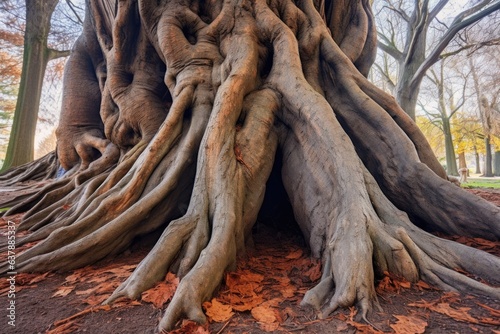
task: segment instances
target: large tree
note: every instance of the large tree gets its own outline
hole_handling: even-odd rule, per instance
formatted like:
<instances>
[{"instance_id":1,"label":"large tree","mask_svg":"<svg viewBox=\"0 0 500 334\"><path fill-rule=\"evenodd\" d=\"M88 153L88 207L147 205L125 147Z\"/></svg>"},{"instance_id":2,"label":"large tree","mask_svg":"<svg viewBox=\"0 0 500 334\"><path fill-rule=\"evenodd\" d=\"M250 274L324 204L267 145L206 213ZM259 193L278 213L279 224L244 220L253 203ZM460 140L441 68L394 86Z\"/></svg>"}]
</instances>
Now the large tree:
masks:
<instances>
[{"instance_id":1,"label":"large tree","mask_svg":"<svg viewBox=\"0 0 500 334\"><path fill-rule=\"evenodd\" d=\"M251 231L263 202L267 183L275 175L286 191L295 217L314 257L322 259L324 273L318 285L306 294L302 303L316 307L324 317L338 308L358 303L363 319L376 303L374 276L388 270L411 281L421 278L444 289L463 290L500 299L500 289L481 283L452 269L459 268L497 284L500 280L500 258L435 236L420 228L493 239L500 238L500 208L452 185L418 128L392 98L365 79L377 46L369 0L322 1L260 0L191 1L181 0L88 0L84 31L75 46L66 68L63 107L59 126L57 156L67 173L28 198L13 200L3 206L16 204L7 214L28 210L18 230L32 230L27 237L18 237L19 245L36 240L44 240L17 257L17 271L70 270L125 251L138 237L161 231L155 246L107 302L123 297L137 298L172 270L183 278L159 325L163 329L171 329L182 316L203 322L202 302L208 299L251 241ZM42 162L18 168L3 177L21 180ZM267 199L280 204L284 199L269 186Z\"/></svg>"}]
</instances>

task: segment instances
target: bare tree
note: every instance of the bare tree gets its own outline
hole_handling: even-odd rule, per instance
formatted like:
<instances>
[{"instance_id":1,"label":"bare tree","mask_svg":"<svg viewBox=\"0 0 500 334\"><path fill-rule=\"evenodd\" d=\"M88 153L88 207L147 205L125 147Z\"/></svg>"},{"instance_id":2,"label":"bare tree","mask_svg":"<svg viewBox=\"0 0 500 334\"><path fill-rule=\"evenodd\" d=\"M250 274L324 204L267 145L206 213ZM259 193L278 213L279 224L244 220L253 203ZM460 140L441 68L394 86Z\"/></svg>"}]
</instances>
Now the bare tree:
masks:
<instances>
[{"instance_id":1,"label":"bare tree","mask_svg":"<svg viewBox=\"0 0 500 334\"><path fill-rule=\"evenodd\" d=\"M415 120L415 110L421 83L427 72L440 59L454 55L466 50L470 52L482 46L494 44L498 44L498 35L479 34L483 39L470 43L462 43L463 37L459 35L460 32L467 34L466 28L470 27L482 19L500 9L500 1L486 0L473 2L469 2L470 6L458 13L450 24L438 20L438 15L447 8L448 0L440 0L433 3L428 0L407 1L403 0L385 0L380 2L376 2L379 8L378 25L378 32L379 38L378 47L397 61L398 67L397 73L398 78L394 88L394 93L398 102L411 118Z\"/></svg>"}]
</instances>

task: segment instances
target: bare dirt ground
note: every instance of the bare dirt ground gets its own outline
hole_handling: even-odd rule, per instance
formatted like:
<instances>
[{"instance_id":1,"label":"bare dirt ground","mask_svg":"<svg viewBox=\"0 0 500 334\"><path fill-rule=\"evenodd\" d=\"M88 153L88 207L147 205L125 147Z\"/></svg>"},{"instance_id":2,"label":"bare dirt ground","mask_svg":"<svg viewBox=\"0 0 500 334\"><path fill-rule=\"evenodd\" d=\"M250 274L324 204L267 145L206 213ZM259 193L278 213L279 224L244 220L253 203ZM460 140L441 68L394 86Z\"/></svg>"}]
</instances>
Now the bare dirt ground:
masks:
<instances>
[{"instance_id":1,"label":"bare dirt ground","mask_svg":"<svg viewBox=\"0 0 500 334\"><path fill-rule=\"evenodd\" d=\"M386 273L377 279L377 289L381 310L372 312L369 325L358 318L355 308L338 310L327 319L318 319L315 310L301 308L299 304L304 294L319 279L321 271L320 263L309 256L308 250L299 234L258 225L254 232L255 247L249 254L240 260L237 270L226 275L225 282L211 301L203 305L210 322L202 326L186 321L180 324L175 333L429 333L489 333L500 334L500 302L488 298L438 291L424 282L410 283ZM155 333L158 322L179 281L174 275L168 274L163 282L143 294L140 301L123 300L110 307L100 305L133 270L150 249L144 246L138 246L115 258L103 260L95 265L66 273L20 274L15 275L15 297L12 293L9 277L0 279L0 333ZM500 243L477 239L451 236L447 237L500 256ZM469 190L500 206L500 190ZM0 238L6 237L8 221L16 223L21 219L19 215L0 219ZM14 300L15 310L10 306ZM16 249L17 254L23 249Z\"/></svg>"}]
</instances>

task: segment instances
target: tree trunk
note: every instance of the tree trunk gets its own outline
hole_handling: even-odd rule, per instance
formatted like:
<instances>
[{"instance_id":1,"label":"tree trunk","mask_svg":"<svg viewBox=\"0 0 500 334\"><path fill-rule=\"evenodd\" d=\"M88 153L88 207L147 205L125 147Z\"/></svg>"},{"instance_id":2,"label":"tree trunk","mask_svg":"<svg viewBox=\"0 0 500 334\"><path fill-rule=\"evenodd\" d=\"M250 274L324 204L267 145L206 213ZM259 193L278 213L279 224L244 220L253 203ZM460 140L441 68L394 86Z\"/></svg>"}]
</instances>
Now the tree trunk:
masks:
<instances>
[{"instance_id":1,"label":"tree trunk","mask_svg":"<svg viewBox=\"0 0 500 334\"><path fill-rule=\"evenodd\" d=\"M24 47L23 64L18 97L7 151L5 161L1 170L4 171L11 167L18 166L29 162L33 160L34 152L34 141L43 81L47 64L50 59L49 50L47 46L48 35L50 30L50 23L52 14L59 0L26 0L26 25L24 41Z\"/></svg>"},{"instance_id":2,"label":"tree trunk","mask_svg":"<svg viewBox=\"0 0 500 334\"><path fill-rule=\"evenodd\" d=\"M480 156L478 150L477 152L477 148L474 144L474 151L476 166L475 170L475 174L481 174L480 160Z\"/></svg>"},{"instance_id":3,"label":"tree trunk","mask_svg":"<svg viewBox=\"0 0 500 334\"><path fill-rule=\"evenodd\" d=\"M494 154L494 176L500 176L500 150L496 150Z\"/></svg>"},{"instance_id":4,"label":"tree trunk","mask_svg":"<svg viewBox=\"0 0 500 334\"><path fill-rule=\"evenodd\" d=\"M465 156L465 152L462 152L458 154L458 158L459 164L458 169L467 168L467 164Z\"/></svg>"},{"instance_id":5,"label":"tree trunk","mask_svg":"<svg viewBox=\"0 0 500 334\"><path fill-rule=\"evenodd\" d=\"M492 149L490 141L490 136L486 136L485 139L485 159L484 172L482 176L487 177L493 177L493 173L492 164L493 161L492 156Z\"/></svg>"},{"instance_id":6,"label":"tree trunk","mask_svg":"<svg viewBox=\"0 0 500 334\"><path fill-rule=\"evenodd\" d=\"M447 171L448 175L458 176L457 164L456 160L455 149L451 132L451 126L449 120L446 116L442 118L443 126L443 130L445 141L445 147L446 159Z\"/></svg>"},{"instance_id":7,"label":"tree trunk","mask_svg":"<svg viewBox=\"0 0 500 334\"><path fill-rule=\"evenodd\" d=\"M364 319L376 303L374 277L388 270L413 282L421 278L441 288L500 297L500 289L478 282L452 269L458 268L499 284L500 258L432 235L417 227L497 240L500 236L500 208L452 185L417 126L392 98L365 79L374 56L376 37L369 0L324 1L256 0L195 1L169 0L88 1L84 34L76 45L65 74L65 94L58 137L58 153L67 173L29 198L0 204L12 207L7 214L27 211L19 228L33 233L17 238L18 246L36 240L44 240L16 258L17 271L70 270L125 251L137 237L158 231L162 233L154 247L125 282L107 299L108 304L121 297L139 298L141 293L163 279L169 270L183 278L159 325L161 329L170 329L183 317L205 322L201 304L208 299L248 246L273 167L278 168L296 220L314 256L323 260L323 278L305 296L302 304L314 306L323 318L338 308L357 304Z\"/></svg>"}]
</instances>

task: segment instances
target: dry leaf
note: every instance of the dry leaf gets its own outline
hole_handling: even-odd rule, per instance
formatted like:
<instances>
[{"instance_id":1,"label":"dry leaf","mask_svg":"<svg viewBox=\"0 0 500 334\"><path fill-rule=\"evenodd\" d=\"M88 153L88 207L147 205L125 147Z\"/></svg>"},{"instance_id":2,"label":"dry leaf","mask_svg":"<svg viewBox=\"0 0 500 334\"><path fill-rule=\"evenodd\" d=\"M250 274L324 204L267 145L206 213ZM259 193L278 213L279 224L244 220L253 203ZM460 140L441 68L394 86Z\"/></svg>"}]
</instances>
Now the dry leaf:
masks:
<instances>
[{"instance_id":1,"label":"dry leaf","mask_svg":"<svg viewBox=\"0 0 500 334\"><path fill-rule=\"evenodd\" d=\"M259 323L259 327L264 331L268 332L272 332L276 331L279 327L280 326L278 322L273 322L275 323Z\"/></svg>"},{"instance_id":2,"label":"dry leaf","mask_svg":"<svg viewBox=\"0 0 500 334\"><path fill-rule=\"evenodd\" d=\"M471 308L463 307L455 308L451 307L449 303L442 303L428 302L422 301L420 302L408 304L408 306L412 306L430 309L431 310L448 316L458 321L473 323L479 323L479 321L470 315L468 312Z\"/></svg>"},{"instance_id":3,"label":"dry leaf","mask_svg":"<svg viewBox=\"0 0 500 334\"><path fill-rule=\"evenodd\" d=\"M477 302L476 303L476 304L484 308L489 311L491 315L496 317L500 318L500 310L495 309L490 307L487 305Z\"/></svg>"},{"instance_id":4,"label":"dry leaf","mask_svg":"<svg viewBox=\"0 0 500 334\"><path fill-rule=\"evenodd\" d=\"M318 260L313 260L313 264L305 273L305 274L309 279L311 282L315 282L316 281L321 277L322 273L321 268L322 270L321 262Z\"/></svg>"},{"instance_id":5,"label":"dry leaf","mask_svg":"<svg viewBox=\"0 0 500 334\"><path fill-rule=\"evenodd\" d=\"M430 285L423 281L419 280L415 285L419 288L419 290L425 289L428 290L432 289L432 287Z\"/></svg>"},{"instance_id":6,"label":"dry leaf","mask_svg":"<svg viewBox=\"0 0 500 334\"><path fill-rule=\"evenodd\" d=\"M420 334L425 332L425 328L427 327L428 323L424 320L418 317L412 316L396 315L392 315L399 320L394 324L390 324L390 327L398 334Z\"/></svg>"},{"instance_id":7,"label":"dry leaf","mask_svg":"<svg viewBox=\"0 0 500 334\"><path fill-rule=\"evenodd\" d=\"M288 259L297 259L303 256L303 250L299 248L289 253L285 258Z\"/></svg>"},{"instance_id":8,"label":"dry leaf","mask_svg":"<svg viewBox=\"0 0 500 334\"><path fill-rule=\"evenodd\" d=\"M63 287L59 287L57 291L51 296L54 297L59 297L57 296L63 297L67 295L75 289L75 286L61 286Z\"/></svg>"},{"instance_id":9,"label":"dry leaf","mask_svg":"<svg viewBox=\"0 0 500 334\"><path fill-rule=\"evenodd\" d=\"M276 315L275 314L274 309L268 306L261 306L254 307L251 311L252 316L259 322L263 323L267 323L269 324L277 321Z\"/></svg>"},{"instance_id":10,"label":"dry leaf","mask_svg":"<svg viewBox=\"0 0 500 334\"><path fill-rule=\"evenodd\" d=\"M211 302L205 302L203 305L206 311L206 315L213 321L218 322L224 322L230 319L234 314L231 306L220 303L217 299L213 298Z\"/></svg>"},{"instance_id":11,"label":"dry leaf","mask_svg":"<svg viewBox=\"0 0 500 334\"><path fill-rule=\"evenodd\" d=\"M67 322L59 326L57 326L52 329L47 331L46 334L67 334L76 332L78 328L78 325L76 324L76 320L72 320L74 321Z\"/></svg>"},{"instance_id":12,"label":"dry leaf","mask_svg":"<svg viewBox=\"0 0 500 334\"><path fill-rule=\"evenodd\" d=\"M110 295L90 295L89 297L83 300L83 302L91 306L95 306L99 305L106 300L109 296Z\"/></svg>"},{"instance_id":13,"label":"dry leaf","mask_svg":"<svg viewBox=\"0 0 500 334\"><path fill-rule=\"evenodd\" d=\"M197 323L193 321L187 320L183 320L180 328L169 332L171 334L208 334L210 333L208 329L208 323L204 325L200 325Z\"/></svg>"},{"instance_id":14,"label":"dry leaf","mask_svg":"<svg viewBox=\"0 0 500 334\"><path fill-rule=\"evenodd\" d=\"M158 283L156 286L142 293L141 298L143 301L151 303L157 308L160 309L167 302L171 299L175 292L179 282L178 278L175 278L170 281Z\"/></svg>"}]
</instances>

